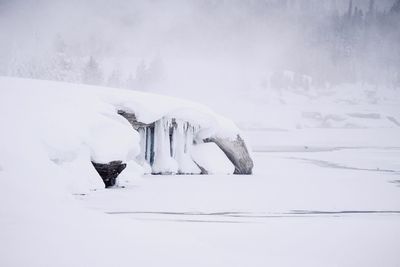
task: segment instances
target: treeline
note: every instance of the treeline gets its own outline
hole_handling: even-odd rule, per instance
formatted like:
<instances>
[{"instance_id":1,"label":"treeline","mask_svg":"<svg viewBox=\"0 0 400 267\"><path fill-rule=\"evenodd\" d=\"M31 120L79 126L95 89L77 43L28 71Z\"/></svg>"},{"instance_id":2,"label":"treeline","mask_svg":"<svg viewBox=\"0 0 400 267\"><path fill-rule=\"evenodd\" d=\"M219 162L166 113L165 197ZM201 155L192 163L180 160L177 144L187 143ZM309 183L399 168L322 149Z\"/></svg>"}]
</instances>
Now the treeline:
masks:
<instances>
[{"instance_id":1,"label":"treeline","mask_svg":"<svg viewBox=\"0 0 400 267\"><path fill-rule=\"evenodd\" d=\"M328 19L328 23L321 23L316 32L312 37L315 47L323 47L322 57L325 57L326 64L316 64L323 67L320 70L310 67L310 75L322 81L328 81L333 83L354 82L364 82L374 84L383 84L389 86L400 86L400 0L396 0L393 5L389 10L383 10L379 11L375 6L375 0L370 0L368 9L364 11L349 0L348 11L340 15L334 11Z\"/></svg>"},{"instance_id":2,"label":"treeline","mask_svg":"<svg viewBox=\"0 0 400 267\"><path fill-rule=\"evenodd\" d=\"M59 34L55 40L53 46L47 54L39 56L32 56L14 57L6 71L5 75L27 78L60 81L93 85L132 89L145 89L149 87L153 84L159 82L163 79L164 71L161 57L156 57L147 63L142 59L135 69L131 70L124 69L116 64L111 63L111 65L102 64L100 59L93 56L77 56L75 50L67 45Z\"/></svg>"},{"instance_id":3,"label":"treeline","mask_svg":"<svg viewBox=\"0 0 400 267\"><path fill-rule=\"evenodd\" d=\"M389 9L378 9L374 0L369 0L367 9L359 7L349 0L347 10L340 12L333 1L329 9L321 8L324 1L312 2L285 1L274 8L282 15L281 21L289 22L296 31L303 33L303 43L293 50L287 61L279 68L274 69L269 79L269 87L277 88L298 87L307 89L311 86L319 88L331 85L346 83L364 83L389 87L400 87L400 0L396 0ZM301 81L301 76L312 77L312 82ZM288 70L293 73L289 79L287 74Z\"/></svg>"},{"instance_id":4,"label":"treeline","mask_svg":"<svg viewBox=\"0 0 400 267\"><path fill-rule=\"evenodd\" d=\"M329 84L354 83L360 82L400 88L400 0L393 0L393 4L388 8L378 8L375 0L365 0L370 3L365 7L357 6L352 0L348 0L348 7L344 10L335 6L336 1L268 0L239 0L235 1L197 0L201 5L195 9L199 16L192 18L201 22L191 24L182 19L185 23L169 26L174 30L162 32L160 42L177 38L174 49L178 51L188 43L180 42L180 37L188 39L197 38L195 44L203 42L203 36L196 37L195 32L215 34L208 38L204 37L204 46L211 47L218 43L215 38L229 47L229 43L222 37L226 35L236 43L249 36L259 43L256 53L276 53L266 50L275 48L281 44L281 39L288 35L293 44L285 44L286 50L278 56L266 72L272 73L270 84L283 87L288 83L285 72L289 71L295 75L290 84L305 87L323 87ZM32 48L33 52L22 53L17 48L6 57L11 59L0 62L0 74L23 77L137 89L146 89L166 78L165 70L170 62L164 62L160 56L149 59L132 61L127 64L115 64L125 57L113 52L119 49L119 43L110 40L94 38L67 40L60 34L52 42L51 47ZM128 42L140 42L146 39L146 27L135 30L144 33L142 39L133 35L127 37ZM128 56L138 59L139 52L129 46ZM235 57L235 52L241 53L241 49L252 49L239 44L230 56ZM258 38L246 33L253 32L263 37ZM122 17L119 27L127 27ZM193 29L188 30L185 25L193 25ZM190 54L202 58L200 51L197 55ZM221 28L213 31L216 26ZM126 30L127 35L132 34Z\"/></svg>"}]
</instances>

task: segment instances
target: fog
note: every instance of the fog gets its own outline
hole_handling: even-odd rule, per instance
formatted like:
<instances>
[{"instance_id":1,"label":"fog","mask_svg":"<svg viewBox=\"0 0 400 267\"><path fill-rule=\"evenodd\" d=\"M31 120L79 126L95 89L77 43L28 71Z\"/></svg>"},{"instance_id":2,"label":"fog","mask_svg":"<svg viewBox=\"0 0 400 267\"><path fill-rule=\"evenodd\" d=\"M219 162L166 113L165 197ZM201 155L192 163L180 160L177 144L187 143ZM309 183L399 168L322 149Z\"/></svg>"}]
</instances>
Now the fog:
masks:
<instances>
[{"instance_id":1,"label":"fog","mask_svg":"<svg viewBox=\"0 0 400 267\"><path fill-rule=\"evenodd\" d=\"M265 90L288 86L281 80L288 72L301 78L296 87L322 89L338 85L360 83L392 88L400 86L400 2L395 0L380 1L366 0L328 0L324 1L300 0L243 0L143 1L101 0L97 1L1 0L0 5L0 74L4 75L101 85L156 92L193 98L220 93L228 95L232 92L249 93L253 90Z\"/></svg>"}]
</instances>

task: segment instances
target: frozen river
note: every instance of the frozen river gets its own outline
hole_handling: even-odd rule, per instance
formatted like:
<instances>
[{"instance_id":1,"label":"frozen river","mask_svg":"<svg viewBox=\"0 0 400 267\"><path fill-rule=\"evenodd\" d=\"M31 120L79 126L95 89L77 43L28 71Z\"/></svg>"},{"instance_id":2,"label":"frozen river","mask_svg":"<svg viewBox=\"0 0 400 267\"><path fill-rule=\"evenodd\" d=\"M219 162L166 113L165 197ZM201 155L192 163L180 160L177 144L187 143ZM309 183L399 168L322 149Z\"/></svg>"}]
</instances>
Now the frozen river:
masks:
<instances>
[{"instance_id":1,"label":"frozen river","mask_svg":"<svg viewBox=\"0 0 400 267\"><path fill-rule=\"evenodd\" d=\"M85 206L132 222L132 226L145 224L146 233L151 234L151 228L173 233L174 241L161 235L159 242L165 245L162 249L168 254L182 253L181 263L186 263L185 259L197 266L400 266L400 260L400 161L400 148L337 148L322 150L308 148L304 151L290 152L255 152L254 157L257 168L253 176L146 176L124 188L97 191L85 196L77 196Z\"/></svg>"}]
</instances>

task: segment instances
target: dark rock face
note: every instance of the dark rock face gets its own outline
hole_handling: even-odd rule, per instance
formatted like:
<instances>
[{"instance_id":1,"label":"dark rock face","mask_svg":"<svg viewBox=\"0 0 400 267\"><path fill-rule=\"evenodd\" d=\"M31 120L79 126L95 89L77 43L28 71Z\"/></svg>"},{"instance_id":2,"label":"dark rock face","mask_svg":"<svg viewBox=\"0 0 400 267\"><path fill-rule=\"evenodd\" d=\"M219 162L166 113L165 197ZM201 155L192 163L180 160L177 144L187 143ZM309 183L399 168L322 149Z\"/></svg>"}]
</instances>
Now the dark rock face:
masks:
<instances>
[{"instance_id":1,"label":"dark rock face","mask_svg":"<svg viewBox=\"0 0 400 267\"><path fill-rule=\"evenodd\" d=\"M99 174L103 180L106 188L109 187L114 186L116 182L116 179L121 172L126 168L126 164L121 161L112 161L108 163L97 163L92 161L92 163L96 170Z\"/></svg>"},{"instance_id":2,"label":"dark rock face","mask_svg":"<svg viewBox=\"0 0 400 267\"><path fill-rule=\"evenodd\" d=\"M143 127L153 127L154 129L154 123L148 124L143 123L138 121L135 114L133 113L128 112L123 110L118 110L118 114L125 118L132 126L135 130L138 130L138 128Z\"/></svg>"},{"instance_id":3,"label":"dark rock face","mask_svg":"<svg viewBox=\"0 0 400 267\"><path fill-rule=\"evenodd\" d=\"M234 174L252 174L252 170L254 166L254 164L251 158L245 143L243 139L238 135L237 135L236 139L232 141L232 140L222 138L214 137L208 138L203 141L206 142L213 142L225 153L228 158L233 164L235 168Z\"/></svg>"}]
</instances>

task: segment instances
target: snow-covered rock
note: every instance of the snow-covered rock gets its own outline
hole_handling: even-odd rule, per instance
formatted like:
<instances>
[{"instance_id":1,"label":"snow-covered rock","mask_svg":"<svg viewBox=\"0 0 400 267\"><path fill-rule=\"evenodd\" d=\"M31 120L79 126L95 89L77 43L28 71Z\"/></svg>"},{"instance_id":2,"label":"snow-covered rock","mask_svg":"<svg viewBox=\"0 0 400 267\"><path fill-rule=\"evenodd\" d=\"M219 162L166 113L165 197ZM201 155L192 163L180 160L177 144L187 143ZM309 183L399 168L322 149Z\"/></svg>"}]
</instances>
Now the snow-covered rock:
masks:
<instances>
[{"instance_id":1,"label":"snow-covered rock","mask_svg":"<svg viewBox=\"0 0 400 267\"><path fill-rule=\"evenodd\" d=\"M208 142L213 142L223 151L230 161L234 164L235 168L234 174L252 174L252 170L254 166L253 161L249 153L249 151L243 139L238 134L235 140L227 138L216 137L206 138L205 141Z\"/></svg>"},{"instance_id":2,"label":"snow-covered rock","mask_svg":"<svg viewBox=\"0 0 400 267\"><path fill-rule=\"evenodd\" d=\"M199 167L191 160L191 147L195 140L227 140L234 141L240 133L237 127L229 120L220 116L204 106L175 98L139 92L109 88L46 81L0 77L0 123L2 127L0 134L0 165L3 171L24 165L19 155L26 153L25 149L15 144L29 143L33 147L40 148L41 152L34 149L29 151L31 160L40 169L46 169L49 165L54 166L63 177L72 177L67 183L83 181L79 187L67 186L82 193L86 190L98 188L99 184L94 178L96 173L90 161L100 164L107 164L114 161L119 161L127 166L125 171L135 169L143 173L152 165L152 173L200 173ZM142 167L131 163L137 161ZM131 129L135 120L135 130Z\"/></svg>"}]
</instances>

